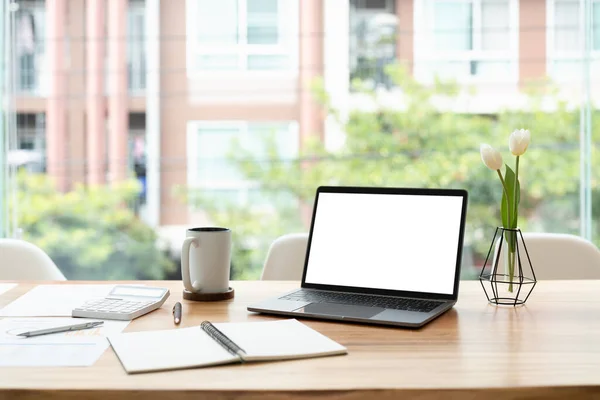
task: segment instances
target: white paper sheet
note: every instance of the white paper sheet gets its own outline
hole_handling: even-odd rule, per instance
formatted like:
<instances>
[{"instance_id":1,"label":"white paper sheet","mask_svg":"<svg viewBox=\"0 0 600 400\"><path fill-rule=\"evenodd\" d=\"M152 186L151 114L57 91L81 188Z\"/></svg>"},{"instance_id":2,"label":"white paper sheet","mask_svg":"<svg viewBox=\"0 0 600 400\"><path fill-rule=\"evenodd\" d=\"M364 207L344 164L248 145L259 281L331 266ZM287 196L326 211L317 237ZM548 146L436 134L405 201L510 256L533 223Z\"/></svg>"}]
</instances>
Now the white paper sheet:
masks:
<instances>
[{"instance_id":1,"label":"white paper sheet","mask_svg":"<svg viewBox=\"0 0 600 400\"><path fill-rule=\"evenodd\" d=\"M109 284L97 285L78 285L62 284L60 285L41 285L37 286L0 310L0 317L71 317L73 309L87 301L94 298L102 298L106 296L114 286Z\"/></svg>"},{"instance_id":2,"label":"white paper sheet","mask_svg":"<svg viewBox=\"0 0 600 400\"><path fill-rule=\"evenodd\" d=\"M27 331L95 321L91 319L61 318L15 318L0 320L0 367L31 366L45 367L88 366L93 365L109 345L105 336L122 332L124 328L128 325L129 321L104 321L103 326L84 330L51 334L28 338L20 337L16 335Z\"/></svg>"},{"instance_id":3,"label":"white paper sheet","mask_svg":"<svg viewBox=\"0 0 600 400\"><path fill-rule=\"evenodd\" d=\"M0 283L0 295L2 295L4 293L17 286L17 283Z\"/></svg>"}]
</instances>

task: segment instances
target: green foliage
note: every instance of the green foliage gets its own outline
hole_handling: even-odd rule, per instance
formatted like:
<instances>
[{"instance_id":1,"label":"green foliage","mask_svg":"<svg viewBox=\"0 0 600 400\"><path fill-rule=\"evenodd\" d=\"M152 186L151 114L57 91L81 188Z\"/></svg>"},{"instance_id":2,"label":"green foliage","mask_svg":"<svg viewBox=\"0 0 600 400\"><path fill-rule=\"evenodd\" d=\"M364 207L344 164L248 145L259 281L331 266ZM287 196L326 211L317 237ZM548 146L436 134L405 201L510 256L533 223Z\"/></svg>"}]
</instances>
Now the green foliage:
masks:
<instances>
[{"instance_id":1,"label":"green foliage","mask_svg":"<svg viewBox=\"0 0 600 400\"><path fill-rule=\"evenodd\" d=\"M466 253L474 264L482 265L495 228L504 222L498 205L502 198L502 187L495 176L482 165L478 149L481 142L488 143L506 154L508 134L519 127L531 130L532 141L519 171L520 191L519 227L524 230L577 233L579 177L579 111L560 99L550 87L528 91L527 105L512 109L501 110L495 115L462 114L444 110L443 105L453 105L461 89L455 83L438 81L430 85L420 84L400 66L391 66L387 71L400 92L397 102L400 106L392 109L380 103L375 93L355 82L355 92L370 97L377 106L372 110L352 110L344 121L339 111L332 108L320 81L315 84L316 98L323 102L323 108L341 123L346 134L342 148L328 151L318 140L309 141L296 160L284 160L278 155L273 140L265 140L263 145L270 150L268 159L258 159L250 152L239 146L234 146L231 158L244 176L256 183L266 197L279 193L292 198L286 205L274 205L267 214L261 214L249 207L217 211L207 202L191 202L209 213L211 217L240 232L239 241L251 242L252 235L258 235L268 243L278 235L298 230L298 215L302 215L303 230L308 231L309 213L316 187L328 184L337 185L466 188L470 195L467 220ZM249 253L233 262L253 272L241 276L256 277L266 254L265 246L248 247ZM600 115L595 111L592 116L593 132L600 132ZM600 176L600 162L594 159L591 176ZM464 267L465 274L473 276L474 271ZM598 181L593 181L593 190L598 191Z\"/></svg>"},{"instance_id":2,"label":"green foliage","mask_svg":"<svg viewBox=\"0 0 600 400\"><path fill-rule=\"evenodd\" d=\"M18 178L18 188L16 198L11 207L18 217L19 226L23 229L23 239L30 241L46 251L68 279L162 279L176 267L157 247L157 235L152 229L139 220L127 205L134 202L139 192L136 182L128 182L111 188L106 186L91 188L80 186L67 193L57 191L52 181L44 175L34 175L20 174Z\"/></svg>"}]
</instances>

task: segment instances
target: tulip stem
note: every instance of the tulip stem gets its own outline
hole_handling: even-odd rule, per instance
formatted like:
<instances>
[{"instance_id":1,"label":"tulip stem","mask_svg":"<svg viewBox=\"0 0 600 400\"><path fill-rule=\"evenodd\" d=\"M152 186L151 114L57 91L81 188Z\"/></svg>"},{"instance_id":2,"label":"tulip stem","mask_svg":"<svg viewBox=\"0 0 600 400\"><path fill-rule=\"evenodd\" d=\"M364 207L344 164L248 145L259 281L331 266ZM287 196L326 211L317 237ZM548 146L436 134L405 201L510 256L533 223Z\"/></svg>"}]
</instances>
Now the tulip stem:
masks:
<instances>
[{"instance_id":1,"label":"tulip stem","mask_svg":"<svg viewBox=\"0 0 600 400\"><path fill-rule=\"evenodd\" d=\"M508 227L504 228L509 228L512 226L511 223L512 222L511 217L512 212L508 194L508 189L505 181L502 175L500 170L498 168L497 172L502 184L503 189L506 200L506 209L508 213ZM509 247L508 261L509 263L508 269L510 281L509 282L509 286L508 290L512 293L513 291L512 280L514 272L514 264L510 262L515 260L511 257L513 253L510 251L512 248L512 243L508 243ZM506 232L507 241L512 238L510 234L512 232Z\"/></svg>"},{"instance_id":2,"label":"tulip stem","mask_svg":"<svg viewBox=\"0 0 600 400\"><path fill-rule=\"evenodd\" d=\"M516 232L512 231L509 237L510 237L509 249L511 250L509 256L509 291L512 292L513 290L513 281L514 277L515 267L516 245L517 247L516 238ZM515 176L513 198L513 218L512 223L510 227L516 229L518 225L518 188L518 184L519 164L520 156L516 156Z\"/></svg>"},{"instance_id":3,"label":"tulip stem","mask_svg":"<svg viewBox=\"0 0 600 400\"><path fill-rule=\"evenodd\" d=\"M518 199L518 192L517 194L518 188L519 164L520 156L516 156L515 180L514 185L514 210L513 208L514 214L514 219L513 224L514 224L513 228L517 228L517 221Z\"/></svg>"}]
</instances>

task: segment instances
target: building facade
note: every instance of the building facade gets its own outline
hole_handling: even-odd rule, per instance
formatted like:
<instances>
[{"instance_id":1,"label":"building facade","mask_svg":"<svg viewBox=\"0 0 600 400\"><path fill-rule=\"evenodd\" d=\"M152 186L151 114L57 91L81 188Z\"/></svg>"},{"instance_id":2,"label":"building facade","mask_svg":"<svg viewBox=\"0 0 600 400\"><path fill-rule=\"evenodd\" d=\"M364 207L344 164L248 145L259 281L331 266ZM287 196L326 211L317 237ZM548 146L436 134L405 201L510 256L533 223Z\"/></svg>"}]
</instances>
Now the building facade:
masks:
<instances>
[{"instance_id":1,"label":"building facade","mask_svg":"<svg viewBox=\"0 0 600 400\"><path fill-rule=\"evenodd\" d=\"M154 226L189 224L197 218L173 192L179 186L219 192L240 202L251 201L254 189L226 161L231 138L252 151L258 137L275 132L281 153L293 159L307 138L315 135L333 147L344 137L338 126L323 113L310 88L321 76L333 106L343 111L368 106L369 100L352 90L351 82L357 78L392 103L396 100L394 84L385 73L386 65L399 61L421 82L432 82L437 75L477 90L451 106L458 112L493 113L501 107L517 104L524 86L550 78L576 101L587 91L596 100L600 69L600 0L144 0L20 0L14 10L14 60L18 147L43 152L47 171L64 191L78 183L94 185L121 181L134 174L143 175L146 191L145 219ZM591 58L588 71L582 67L583 53ZM586 22L591 28L591 37L584 35Z\"/></svg>"}]
</instances>

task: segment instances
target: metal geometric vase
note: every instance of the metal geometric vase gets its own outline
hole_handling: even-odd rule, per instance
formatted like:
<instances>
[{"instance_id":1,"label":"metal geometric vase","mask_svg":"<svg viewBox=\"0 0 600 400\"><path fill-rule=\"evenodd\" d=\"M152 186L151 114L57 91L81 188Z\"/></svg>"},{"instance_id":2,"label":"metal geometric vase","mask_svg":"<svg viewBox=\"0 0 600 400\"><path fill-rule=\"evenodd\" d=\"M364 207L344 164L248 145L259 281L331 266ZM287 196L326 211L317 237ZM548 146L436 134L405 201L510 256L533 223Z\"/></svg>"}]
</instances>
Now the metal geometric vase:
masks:
<instances>
[{"instance_id":1,"label":"metal geometric vase","mask_svg":"<svg viewBox=\"0 0 600 400\"><path fill-rule=\"evenodd\" d=\"M533 268L521 230L499 227L497 227L483 267L480 274L479 279L489 302L496 305L508 305L513 306L522 305L527 301L537 282Z\"/></svg>"}]
</instances>

